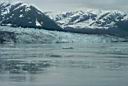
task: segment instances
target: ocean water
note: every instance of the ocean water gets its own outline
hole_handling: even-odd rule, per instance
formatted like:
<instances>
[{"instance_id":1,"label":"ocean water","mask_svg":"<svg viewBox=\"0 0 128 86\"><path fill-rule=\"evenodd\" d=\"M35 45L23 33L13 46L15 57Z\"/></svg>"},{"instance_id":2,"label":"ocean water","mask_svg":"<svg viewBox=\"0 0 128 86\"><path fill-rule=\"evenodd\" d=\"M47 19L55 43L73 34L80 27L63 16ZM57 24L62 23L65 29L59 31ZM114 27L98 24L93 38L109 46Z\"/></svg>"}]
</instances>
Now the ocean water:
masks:
<instances>
[{"instance_id":1,"label":"ocean water","mask_svg":"<svg viewBox=\"0 0 128 86\"><path fill-rule=\"evenodd\" d=\"M93 42L87 43L87 41L83 42L58 43L54 43L36 44L1 44L0 47L0 86L127 86L128 84L128 42L96 42L98 43ZM90 40L92 39L94 38L90 38Z\"/></svg>"}]
</instances>

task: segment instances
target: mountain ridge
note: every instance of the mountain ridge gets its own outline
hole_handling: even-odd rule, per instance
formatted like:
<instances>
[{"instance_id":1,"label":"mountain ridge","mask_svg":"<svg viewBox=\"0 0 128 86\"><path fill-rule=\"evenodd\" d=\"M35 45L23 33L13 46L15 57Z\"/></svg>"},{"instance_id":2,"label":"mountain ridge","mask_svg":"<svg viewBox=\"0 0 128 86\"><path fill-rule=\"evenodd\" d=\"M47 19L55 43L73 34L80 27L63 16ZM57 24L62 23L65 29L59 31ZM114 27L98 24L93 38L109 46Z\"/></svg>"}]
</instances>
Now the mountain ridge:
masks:
<instances>
[{"instance_id":1,"label":"mountain ridge","mask_svg":"<svg viewBox=\"0 0 128 86\"><path fill-rule=\"evenodd\" d=\"M45 14L48 15L49 15L51 19L52 19L57 22L58 25L62 27L65 31L70 32L82 33L89 34L106 34L120 36L128 36L128 13L122 11L112 10L114 11L110 10L112 11L104 10L98 10L94 9L96 10L87 10L81 11L83 10L78 11L74 11L61 13L57 14L57 13L55 14L51 12Z\"/></svg>"}]
</instances>

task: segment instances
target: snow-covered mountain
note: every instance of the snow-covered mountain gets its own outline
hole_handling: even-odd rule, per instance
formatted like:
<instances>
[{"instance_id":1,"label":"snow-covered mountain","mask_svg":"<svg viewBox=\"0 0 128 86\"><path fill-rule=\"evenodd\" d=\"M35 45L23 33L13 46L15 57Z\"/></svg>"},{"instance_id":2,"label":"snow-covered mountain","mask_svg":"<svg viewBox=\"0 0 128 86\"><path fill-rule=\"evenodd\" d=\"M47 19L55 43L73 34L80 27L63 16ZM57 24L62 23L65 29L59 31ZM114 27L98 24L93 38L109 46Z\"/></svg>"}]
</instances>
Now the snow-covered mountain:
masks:
<instances>
[{"instance_id":1,"label":"snow-covered mountain","mask_svg":"<svg viewBox=\"0 0 128 86\"><path fill-rule=\"evenodd\" d=\"M3 26L21 27L36 28L40 28L50 30L54 30L68 32L84 33L89 34L106 34L120 36L125 37L123 36L128 36L128 13L123 12L119 11L114 11L96 10L77 11L71 12L58 13L46 12L44 13L39 10L35 7L31 5L29 5L22 3L16 2L16 3L9 4L11 3L1 3L0 6L0 25Z\"/></svg>"},{"instance_id":2,"label":"snow-covered mountain","mask_svg":"<svg viewBox=\"0 0 128 86\"><path fill-rule=\"evenodd\" d=\"M125 12L115 10L113 11L98 10L94 9L96 10L88 9L90 10L82 11L67 12L61 13L57 13L47 12L46 14L50 16L50 18L51 18L58 23L58 25L62 27L63 29L63 31L75 32L79 33L96 34L106 34L120 36L128 36L128 14Z\"/></svg>"},{"instance_id":3,"label":"snow-covered mountain","mask_svg":"<svg viewBox=\"0 0 128 86\"><path fill-rule=\"evenodd\" d=\"M35 7L31 5L24 4L24 3L17 2L15 3L1 3L0 6L0 25L3 26L7 26L20 27L24 27L37 28L52 29L50 30L59 29L61 28L52 20L42 12Z\"/></svg>"}]
</instances>

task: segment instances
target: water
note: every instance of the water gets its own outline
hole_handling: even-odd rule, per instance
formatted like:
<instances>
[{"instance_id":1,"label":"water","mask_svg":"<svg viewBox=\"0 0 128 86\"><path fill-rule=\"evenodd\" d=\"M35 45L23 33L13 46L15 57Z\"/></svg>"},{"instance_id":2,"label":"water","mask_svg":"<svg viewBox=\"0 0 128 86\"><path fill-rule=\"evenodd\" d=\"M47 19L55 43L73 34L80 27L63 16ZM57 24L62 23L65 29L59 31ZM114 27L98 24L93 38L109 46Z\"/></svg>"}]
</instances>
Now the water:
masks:
<instances>
[{"instance_id":1,"label":"water","mask_svg":"<svg viewBox=\"0 0 128 86\"><path fill-rule=\"evenodd\" d=\"M64 43L42 44L6 44L0 45L0 86L127 86L128 82L127 83L128 77L128 43L126 42L122 42L100 43L82 43L78 42L76 43Z\"/></svg>"}]
</instances>

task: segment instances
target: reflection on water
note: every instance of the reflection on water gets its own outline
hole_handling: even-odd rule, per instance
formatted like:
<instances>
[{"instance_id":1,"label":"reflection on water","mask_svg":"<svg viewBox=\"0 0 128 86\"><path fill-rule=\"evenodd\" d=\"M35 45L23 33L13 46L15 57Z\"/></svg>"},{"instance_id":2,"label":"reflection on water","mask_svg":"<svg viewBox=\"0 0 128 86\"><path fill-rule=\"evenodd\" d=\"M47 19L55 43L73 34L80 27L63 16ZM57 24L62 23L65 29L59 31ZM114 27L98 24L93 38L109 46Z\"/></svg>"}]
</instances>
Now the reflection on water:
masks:
<instances>
[{"instance_id":1,"label":"reflection on water","mask_svg":"<svg viewBox=\"0 0 128 86\"><path fill-rule=\"evenodd\" d=\"M0 86L127 86L128 82L127 83L128 77L128 44L124 42L124 43L119 42L121 43L111 43L107 44L107 43L92 44L76 43L78 44L73 43L53 44L33 44L7 45L0 45Z\"/></svg>"},{"instance_id":2,"label":"reflection on water","mask_svg":"<svg viewBox=\"0 0 128 86\"><path fill-rule=\"evenodd\" d=\"M5 74L5 72L14 73L25 73L26 72L31 73L35 73L41 71L43 71L43 69L49 66L51 65L46 61L41 61L35 62L37 61L33 62L35 61L26 62L28 61L14 60L6 60L8 59L4 60L6 59L2 60L1 58L0 63L0 72L4 72Z\"/></svg>"}]
</instances>

